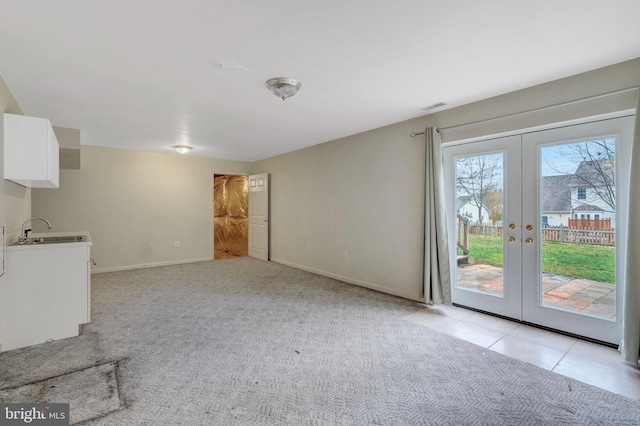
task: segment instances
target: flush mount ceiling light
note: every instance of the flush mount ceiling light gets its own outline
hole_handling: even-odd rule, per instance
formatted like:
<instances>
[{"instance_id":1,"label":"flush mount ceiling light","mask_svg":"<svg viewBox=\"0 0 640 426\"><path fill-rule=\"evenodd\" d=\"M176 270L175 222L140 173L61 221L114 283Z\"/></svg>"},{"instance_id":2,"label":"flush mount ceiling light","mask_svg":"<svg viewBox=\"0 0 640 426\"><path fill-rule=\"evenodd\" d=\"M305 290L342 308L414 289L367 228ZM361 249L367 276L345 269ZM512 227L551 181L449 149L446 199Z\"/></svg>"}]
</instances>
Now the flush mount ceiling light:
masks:
<instances>
[{"instance_id":1,"label":"flush mount ceiling light","mask_svg":"<svg viewBox=\"0 0 640 426\"><path fill-rule=\"evenodd\" d=\"M184 155L185 154L189 153L192 149L192 147L191 146L183 145L175 145L171 147L173 148L179 153Z\"/></svg>"},{"instance_id":2,"label":"flush mount ceiling light","mask_svg":"<svg viewBox=\"0 0 640 426\"><path fill-rule=\"evenodd\" d=\"M275 95L279 97L283 100L296 94L301 87L301 83L296 80L289 78L283 77L279 77L270 79L265 83L266 87Z\"/></svg>"}]
</instances>

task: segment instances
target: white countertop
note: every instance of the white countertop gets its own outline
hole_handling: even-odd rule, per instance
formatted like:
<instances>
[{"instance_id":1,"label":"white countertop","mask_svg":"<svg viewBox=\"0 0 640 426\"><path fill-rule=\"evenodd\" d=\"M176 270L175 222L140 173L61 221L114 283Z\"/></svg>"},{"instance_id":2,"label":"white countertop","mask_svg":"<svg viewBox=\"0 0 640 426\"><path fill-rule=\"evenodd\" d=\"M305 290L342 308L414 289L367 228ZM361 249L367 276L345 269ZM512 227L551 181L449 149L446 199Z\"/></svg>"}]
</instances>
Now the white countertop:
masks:
<instances>
[{"instance_id":1,"label":"white countertop","mask_svg":"<svg viewBox=\"0 0 640 426\"><path fill-rule=\"evenodd\" d=\"M80 235L84 236L85 241L77 242L52 243L30 244L26 244L22 245L14 243L7 246L6 251L21 250L38 250L69 247L72 246L78 247L79 246L92 246L92 241L88 231L75 231L73 232L58 232L36 233L30 234L28 238L51 237L78 236Z\"/></svg>"}]
</instances>

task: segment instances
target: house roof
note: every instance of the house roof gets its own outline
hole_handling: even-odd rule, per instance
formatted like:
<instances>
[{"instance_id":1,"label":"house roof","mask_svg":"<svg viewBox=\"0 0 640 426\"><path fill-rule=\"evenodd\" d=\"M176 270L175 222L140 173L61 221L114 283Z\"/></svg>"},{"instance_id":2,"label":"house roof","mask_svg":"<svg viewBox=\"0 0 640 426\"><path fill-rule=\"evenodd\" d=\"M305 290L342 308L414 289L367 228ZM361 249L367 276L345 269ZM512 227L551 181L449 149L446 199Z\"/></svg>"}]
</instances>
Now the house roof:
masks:
<instances>
[{"instance_id":1,"label":"house roof","mask_svg":"<svg viewBox=\"0 0 640 426\"><path fill-rule=\"evenodd\" d=\"M601 159L599 160L586 160L581 162L572 178L571 183L571 187L590 186L604 186L609 185L613 186L615 183L615 162L607 159Z\"/></svg>"},{"instance_id":2,"label":"house roof","mask_svg":"<svg viewBox=\"0 0 640 426\"><path fill-rule=\"evenodd\" d=\"M466 205L469 201L470 197L468 196L458 196L456 200L456 211L458 211Z\"/></svg>"},{"instance_id":3,"label":"house roof","mask_svg":"<svg viewBox=\"0 0 640 426\"><path fill-rule=\"evenodd\" d=\"M573 211L577 212L580 211L604 211L604 209L598 206L592 205L581 205L579 206L574 208Z\"/></svg>"},{"instance_id":4,"label":"house roof","mask_svg":"<svg viewBox=\"0 0 640 426\"><path fill-rule=\"evenodd\" d=\"M573 178L573 175L557 175L553 176L546 176L542 178L542 212L569 212L571 209L571 189L570 184Z\"/></svg>"},{"instance_id":5,"label":"house roof","mask_svg":"<svg viewBox=\"0 0 640 426\"><path fill-rule=\"evenodd\" d=\"M458 211L468 204L470 204L472 197L468 196L458 196L456 200L456 211ZM486 205L483 204L482 209L489 211ZM478 207L474 204L472 204L475 209Z\"/></svg>"}]
</instances>

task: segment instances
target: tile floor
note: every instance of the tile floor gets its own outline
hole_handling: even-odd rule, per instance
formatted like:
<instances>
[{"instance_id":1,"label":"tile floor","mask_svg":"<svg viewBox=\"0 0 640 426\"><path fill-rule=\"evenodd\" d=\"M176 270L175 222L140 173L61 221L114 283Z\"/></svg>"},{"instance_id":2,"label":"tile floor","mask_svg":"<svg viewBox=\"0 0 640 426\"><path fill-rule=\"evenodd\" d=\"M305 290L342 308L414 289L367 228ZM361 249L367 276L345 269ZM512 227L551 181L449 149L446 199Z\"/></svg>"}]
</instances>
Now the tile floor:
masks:
<instances>
[{"instance_id":1,"label":"tile floor","mask_svg":"<svg viewBox=\"0 0 640 426\"><path fill-rule=\"evenodd\" d=\"M517 359L636 400L640 400L640 369L624 362L619 352L614 349L499 318L452 306L428 307L403 318L416 325L427 327L470 342L488 349Z\"/></svg>"}]
</instances>

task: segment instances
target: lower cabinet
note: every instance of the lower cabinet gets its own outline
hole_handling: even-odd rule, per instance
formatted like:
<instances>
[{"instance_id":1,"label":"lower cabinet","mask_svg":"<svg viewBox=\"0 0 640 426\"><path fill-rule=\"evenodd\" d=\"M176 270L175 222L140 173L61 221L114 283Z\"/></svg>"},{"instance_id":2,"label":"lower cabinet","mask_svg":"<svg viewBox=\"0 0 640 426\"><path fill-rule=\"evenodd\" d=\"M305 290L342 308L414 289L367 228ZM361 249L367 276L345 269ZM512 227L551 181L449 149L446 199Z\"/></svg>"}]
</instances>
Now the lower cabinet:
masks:
<instances>
[{"instance_id":1,"label":"lower cabinet","mask_svg":"<svg viewBox=\"0 0 640 426\"><path fill-rule=\"evenodd\" d=\"M90 244L73 243L71 244L53 244L38 246L8 248L6 253L5 275L0 282L0 343L4 351L79 335L80 325L90 322Z\"/></svg>"}]
</instances>

